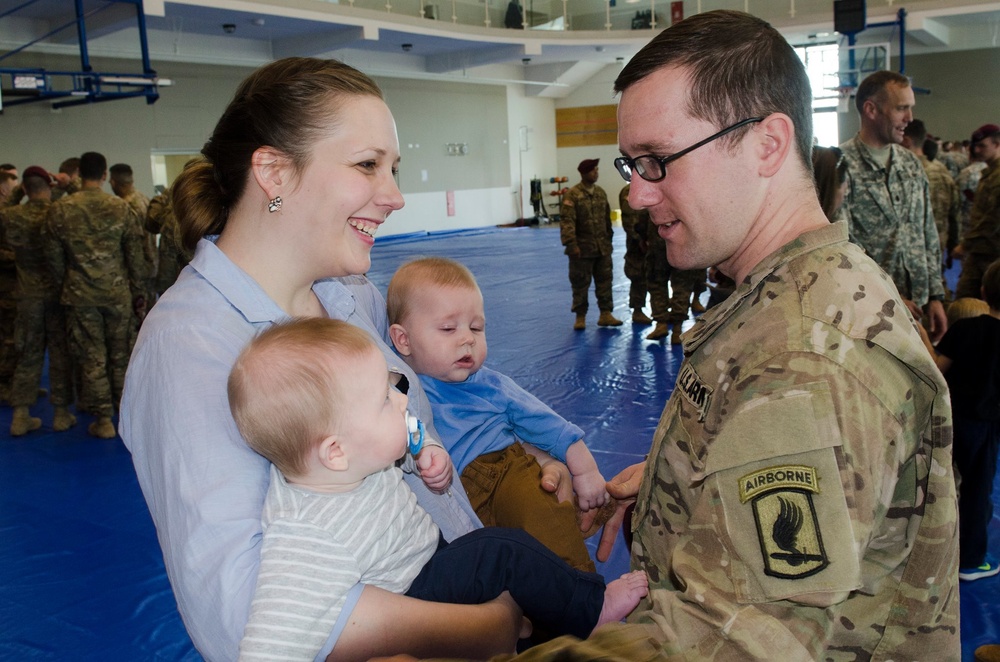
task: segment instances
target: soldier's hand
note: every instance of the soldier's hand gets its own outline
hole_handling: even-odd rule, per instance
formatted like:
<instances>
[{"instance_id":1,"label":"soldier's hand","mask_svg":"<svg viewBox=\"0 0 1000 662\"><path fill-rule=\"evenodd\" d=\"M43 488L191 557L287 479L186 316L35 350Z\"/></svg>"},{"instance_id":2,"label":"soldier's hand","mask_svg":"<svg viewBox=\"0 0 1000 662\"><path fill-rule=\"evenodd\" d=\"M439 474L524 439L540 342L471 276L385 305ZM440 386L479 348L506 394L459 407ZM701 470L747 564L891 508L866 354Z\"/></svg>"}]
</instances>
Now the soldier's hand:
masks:
<instances>
[{"instance_id":1,"label":"soldier's hand","mask_svg":"<svg viewBox=\"0 0 1000 662\"><path fill-rule=\"evenodd\" d=\"M581 252L578 246L567 247L567 254L572 257L580 257Z\"/></svg>"},{"instance_id":2,"label":"soldier's hand","mask_svg":"<svg viewBox=\"0 0 1000 662\"><path fill-rule=\"evenodd\" d=\"M626 510L635 503L644 470L644 463L639 463L626 468L607 483L607 488L610 495L616 499L617 507L615 513L604 526L597 552L597 559L602 562L607 561L613 548L619 532L623 524Z\"/></svg>"},{"instance_id":3,"label":"soldier's hand","mask_svg":"<svg viewBox=\"0 0 1000 662\"><path fill-rule=\"evenodd\" d=\"M141 319L145 317L146 311L146 302L145 297L140 295L134 298L133 303L133 312Z\"/></svg>"}]
</instances>

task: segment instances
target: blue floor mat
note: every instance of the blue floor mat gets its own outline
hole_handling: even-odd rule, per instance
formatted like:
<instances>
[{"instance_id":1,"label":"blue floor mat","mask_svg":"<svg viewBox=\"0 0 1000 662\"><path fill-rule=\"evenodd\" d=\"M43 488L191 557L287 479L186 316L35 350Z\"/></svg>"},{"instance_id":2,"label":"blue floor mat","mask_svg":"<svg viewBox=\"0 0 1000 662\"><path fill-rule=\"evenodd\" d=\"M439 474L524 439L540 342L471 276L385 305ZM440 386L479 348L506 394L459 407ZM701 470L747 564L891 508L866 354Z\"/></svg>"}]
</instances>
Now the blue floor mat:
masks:
<instances>
[{"instance_id":1,"label":"blue floor mat","mask_svg":"<svg viewBox=\"0 0 1000 662\"><path fill-rule=\"evenodd\" d=\"M43 429L18 439L7 436L12 410L0 407L0 595L0 660L200 660L183 628L166 577L156 537L126 451L119 439L102 441L86 436L87 415L69 432L54 434L51 429L52 409L44 399L32 411L44 421ZM622 273L623 233L615 232L615 314L627 322L617 329L597 328L594 303L584 332L574 332L566 262L556 228L546 226L385 239L376 243L370 277L383 291L397 265L419 255L442 255L468 264L480 281L486 303L489 365L509 375L584 429L586 440L607 478L645 457L662 407L672 388L681 359L680 348L642 340L649 328L629 324L628 283ZM961 585L963 660L970 662L975 645L1000 641L1000 577ZM599 571L612 578L628 569L628 553L620 543L608 563L599 565ZM990 548L1000 552L1000 519L994 516Z\"/></svg>"}]
</instances>

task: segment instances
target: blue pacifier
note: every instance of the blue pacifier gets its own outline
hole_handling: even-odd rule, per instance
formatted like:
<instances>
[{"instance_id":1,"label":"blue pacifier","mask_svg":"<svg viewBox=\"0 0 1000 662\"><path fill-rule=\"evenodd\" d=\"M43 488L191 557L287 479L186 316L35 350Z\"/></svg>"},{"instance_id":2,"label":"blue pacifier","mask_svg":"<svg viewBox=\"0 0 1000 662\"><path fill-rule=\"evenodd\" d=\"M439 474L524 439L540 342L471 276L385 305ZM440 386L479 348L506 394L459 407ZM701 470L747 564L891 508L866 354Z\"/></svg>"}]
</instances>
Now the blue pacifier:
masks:
<instances>
[{"instance_id":1,"label":"blue pacifier","mask_svg":"<svg viewBox=\"0 0 1000 662\"><path fill-rule=\"evenodd\" d=\"M422 449L425 437L425 427L422 421L412 415L407 411L405 415L406 424L408 436L408 449L411 455L416 456Z\"/></svg>"}]
</instances>

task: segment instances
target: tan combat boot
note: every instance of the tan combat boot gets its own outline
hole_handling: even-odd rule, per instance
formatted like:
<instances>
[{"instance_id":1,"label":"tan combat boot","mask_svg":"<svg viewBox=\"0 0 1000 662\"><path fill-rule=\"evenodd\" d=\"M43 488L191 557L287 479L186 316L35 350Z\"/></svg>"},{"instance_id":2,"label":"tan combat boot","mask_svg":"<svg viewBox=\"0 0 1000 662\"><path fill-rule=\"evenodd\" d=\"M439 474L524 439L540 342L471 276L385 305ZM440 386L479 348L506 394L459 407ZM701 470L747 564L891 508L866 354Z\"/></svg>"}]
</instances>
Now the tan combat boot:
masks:
<instances>
[{"instance_id":1,"label":"tan combat boot","mask_svg":"<svg viewBox=\"0 0 1000 662\"><path fill-rule=\"evenodd\" d=\"M976 662L1000 662L1000 644L987 644L977 648L974 653L974 658Z\"/></svg>"},{"instance_id":2,"label":"tan combat boot","mask_svg":"<svg viewBox=\"0 0 1000 662\"><path fill-rule=\"evenodd\" d=\"M577 314L575 322L573 326L574 330L584 330L586 327L586 318L585 314Z\"/></svg>"},{"instance_id":3,"label":"tan combat boot","mask_svg":"<svg viewBox=\"0 0 1000 662\"><path fill-rule=\"evenodd\" d=\"M597 326L620 326L624 323L622 321L614 317L610 311L602 311L597 322Z\"/></svg>"},{"instance_id":4,"label":"tan combat boot","mask_svg":"<svg viewBox=\"0 0 1000 662\"><path fill-rule=\"evenodd\" d=\"M656 323L656 325L650 333L645 336L646 340L658 341L659 340L666 337L669 333L669 323L660 321Z\"/></svg>"},{"instance_id":5,"label":"tan combat boot","mask_svg":"<svg viewBox=\"0 0 1000 662\"><path fill-rule=\"evenodd\" d=\"M671 335L670 341L672 345L678 345L682 344L682 329L680 323L674 325Z\"/></svg>"},{"instance_id":6,"label":"tan combat boot","mask_svg":"<svg viewBox=\"0 0 1000 662\"><path fill-rule=\"evenodd\" d=\"M60 407L56 407L55 409L53 421L53 430L57 432L66 431L75 425L76 419L74 415L68 411L67 407L64 406Z\"/></svg>"},{"instance_id":7,"label":"tan combat boot","mask_svg":"<svg viewBox=\"0 0 1000 662\"><path fill-rule=\"evenodd\" d=\"M27 406L19 406L14 408L12 422L10 428L10 432L11 436L22 436L41 427L41 420L35 417L31 417Z\"/></svg>"},{"instance_id":8,"label":"tan combat boot","mask_svg":"<svg viewBox=\"0 0 1000 662\"><path fill-rule=\"evenodd\" d=\"M632 317L632 323L635 324L647 325L652 323L653 320L645 314L641 307L634 310Z\"/></svg>"},{"instance_id":9,"label":"tan combat boot","mask_svg":"<svg viewBox=\"0 0 1000 662\"><path fill-rule=\"evenodd\" d=\"M706 308L700 301L696 296L692 302L690 307L693 314L700 314L706 312Z\"/></svg>"},{"instance_id":10,"label":"tan combat boot","mask_svg":"<svg viewBox=\"0 0 1000 662\"><path fill-rule=\"evenodd\" d=\"M100 417L88 426L88 433L92 436L104 439L112 439L117 435L116 430L109 417Z\"/></svg>"}]
</instances>

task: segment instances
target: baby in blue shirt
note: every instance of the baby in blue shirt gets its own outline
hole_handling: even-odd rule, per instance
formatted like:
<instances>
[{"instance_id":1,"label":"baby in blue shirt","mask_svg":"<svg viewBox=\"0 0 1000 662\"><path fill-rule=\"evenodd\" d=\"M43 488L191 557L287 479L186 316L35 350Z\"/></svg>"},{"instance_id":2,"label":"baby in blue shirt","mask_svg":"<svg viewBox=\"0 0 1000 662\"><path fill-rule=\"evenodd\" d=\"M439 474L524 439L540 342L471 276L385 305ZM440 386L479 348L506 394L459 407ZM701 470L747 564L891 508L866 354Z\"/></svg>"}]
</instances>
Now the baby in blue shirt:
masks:
<instances>
[{"instance_id":1,"label":"baby in blue shirt","mask_svg":"<svg viewBox=\"0 0 1000 662\"><path fill-rule=\"evenodd\" d=\"M595 567L583 541L573 503L561 502L540 487L540 465L520 442L526 442L567 463L581 511L601 507L609 500L604 479L582 437L584 431L564 419L508 377L483 366L487 353L483 297L473 274L461 264L444 258L422 258L401 266L388 286L387 301L391 338L396 350L419 376L432 406L435 425L459 472L474 509L485 525L525 529L575 568L593 572Z\"/></svg>"}]
</instances>

